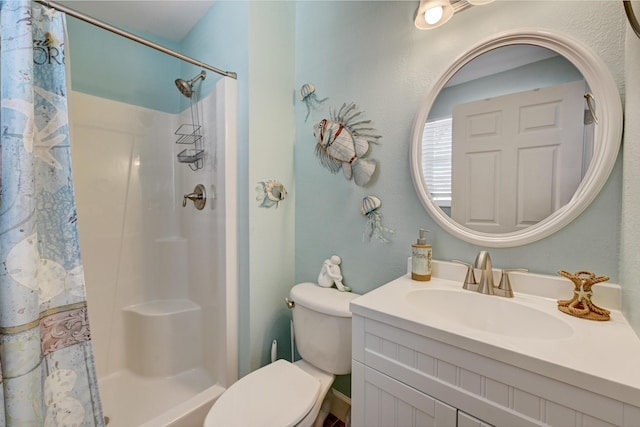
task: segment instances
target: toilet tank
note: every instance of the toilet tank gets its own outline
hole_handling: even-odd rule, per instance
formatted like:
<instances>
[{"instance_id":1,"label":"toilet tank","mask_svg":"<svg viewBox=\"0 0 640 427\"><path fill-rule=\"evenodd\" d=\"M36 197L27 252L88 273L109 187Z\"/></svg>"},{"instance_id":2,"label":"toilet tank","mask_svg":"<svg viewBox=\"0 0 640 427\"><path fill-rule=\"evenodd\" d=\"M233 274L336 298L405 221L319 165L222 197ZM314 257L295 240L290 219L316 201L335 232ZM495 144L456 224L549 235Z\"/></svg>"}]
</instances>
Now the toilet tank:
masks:
<instances>
[{"instance_id":1,"label":"toilet tank","mask_svg":"<svg viewBox=\"0 0 640 427\"><path fill-rule=\"evenodd\" d=\"M301 283L291 288L290 299L296 304L293 308L293 318L295 339L298 351L305 361L329 373L337 375L347 374L351 372L351 314L348 303L360 295L349 292L341 292L334 288L324 288L312 283Z\"/></svg>"}]
</instances>

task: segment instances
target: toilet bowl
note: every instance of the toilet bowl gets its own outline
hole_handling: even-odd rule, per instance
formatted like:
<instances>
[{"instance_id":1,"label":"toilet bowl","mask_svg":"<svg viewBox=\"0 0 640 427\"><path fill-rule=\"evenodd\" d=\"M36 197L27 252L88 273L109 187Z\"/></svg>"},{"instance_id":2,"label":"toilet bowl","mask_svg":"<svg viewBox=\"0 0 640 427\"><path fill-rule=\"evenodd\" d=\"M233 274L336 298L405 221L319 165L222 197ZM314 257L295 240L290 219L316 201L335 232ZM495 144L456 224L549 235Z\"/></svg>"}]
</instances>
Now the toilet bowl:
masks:
<instances>
[{"instance_id":1,"label":"toilet bowl","mask_svg":"<svg viewBox=\"0 0 640 427\"><path fill-rule=\"evenodd\" d=\"M333 288L323 288L311 283L302 283L293 287L290 293L292 304L294 331L297 347L302 359L293 363L280 359L247 375L227 389L211 408L204 422L204 427L222 426L227 427L283 427L287 426L308 427L314 425L326 395L336 375L349 374L351 369L351 315L348 303L360 295L341 291Z\"/></svg>"},{"instance_id":2,"label":"toilet bowl","mask_svg":"<svg viewBox=\"0 0 640 427\"><path fill-rule=\"evenodd\" d=\"M204 425L206 427L221 426L228 427L271 426L275 427L294 426L305 427L312 426L319 412L323 400L335 377L316 368L301 360L293 363L281 359L253 372L237 382L224 392L208 413Z\"/></svg>"}]
</instances>

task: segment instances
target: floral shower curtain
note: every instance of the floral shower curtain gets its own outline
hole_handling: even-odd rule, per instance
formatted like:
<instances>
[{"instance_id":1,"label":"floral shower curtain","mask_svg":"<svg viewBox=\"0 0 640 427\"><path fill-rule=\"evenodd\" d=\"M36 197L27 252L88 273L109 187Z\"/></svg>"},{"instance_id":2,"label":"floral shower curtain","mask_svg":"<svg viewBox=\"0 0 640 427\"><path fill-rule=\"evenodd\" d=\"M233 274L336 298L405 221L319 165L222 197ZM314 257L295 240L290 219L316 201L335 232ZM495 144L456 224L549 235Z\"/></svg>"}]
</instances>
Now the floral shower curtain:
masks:
<instances>
[{"instance_id":1,"label":"floral shower curtain","mask_svg":"<svg viewBox=\"0 0 640 427\"><path fill-rule=\"evenodd\" d=\"M25 0L0 0L1 29L0 68L1 89L0 278L0 426L104 426L96 378L86 305L84 278L77 235L75 203L71 170L67 104L67 86L64 59L65 35L65 18L63 14Z\"/></svg>"}]
</instances>

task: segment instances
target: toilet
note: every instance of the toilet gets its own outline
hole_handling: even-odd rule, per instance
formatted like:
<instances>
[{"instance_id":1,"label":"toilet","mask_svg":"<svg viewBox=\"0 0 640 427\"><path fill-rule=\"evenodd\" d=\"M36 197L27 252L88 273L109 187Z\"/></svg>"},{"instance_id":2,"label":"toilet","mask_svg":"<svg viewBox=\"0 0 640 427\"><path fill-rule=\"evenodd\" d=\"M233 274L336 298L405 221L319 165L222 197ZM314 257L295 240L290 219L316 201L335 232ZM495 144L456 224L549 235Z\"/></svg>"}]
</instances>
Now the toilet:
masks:
<instances>
[{"instance_id":1,"label":"toilet","mask_svg":"<svg viewBox=\"0 0 640 427\"><path fill-rule=\"evenodd\" d=\"M203 427L283 427L287 426L306 427L313 426L336 375L343 375L351 372L351 315L348 303L360 295L348 292L341 292L334 288L324 288L312 283L300 283L290 290L289 304L293 311L294 334L298 351L302 359L293 363L280 359L247 375L228 388L213 405L206 417Z\"/></svg>"}]
</instances>

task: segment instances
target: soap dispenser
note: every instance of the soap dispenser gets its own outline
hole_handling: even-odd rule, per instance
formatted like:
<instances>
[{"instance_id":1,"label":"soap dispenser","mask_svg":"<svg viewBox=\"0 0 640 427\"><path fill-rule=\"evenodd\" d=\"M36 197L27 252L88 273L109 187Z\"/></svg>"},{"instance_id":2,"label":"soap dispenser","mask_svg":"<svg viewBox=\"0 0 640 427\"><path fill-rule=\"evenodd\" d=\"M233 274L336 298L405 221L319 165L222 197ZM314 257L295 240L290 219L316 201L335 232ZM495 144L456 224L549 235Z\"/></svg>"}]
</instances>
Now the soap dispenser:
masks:
<instances>
[{"instance_id":1,"label":"soap dispenser","mask_svg":"<svg viewBox=\"0 0 640 427\"><path fill-rule=\"evenodd\" d=\"M429 281L431 277L432 246L426 242L426 230L420 229L418 238L416 243L412 245L412 270L411 279L418 281Z\"/></svg>"}]
</instances>

